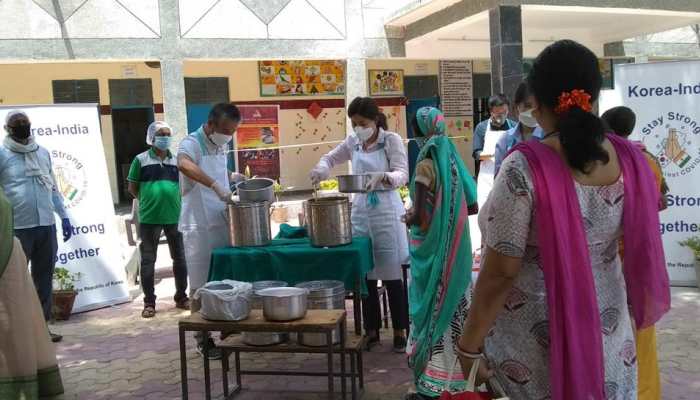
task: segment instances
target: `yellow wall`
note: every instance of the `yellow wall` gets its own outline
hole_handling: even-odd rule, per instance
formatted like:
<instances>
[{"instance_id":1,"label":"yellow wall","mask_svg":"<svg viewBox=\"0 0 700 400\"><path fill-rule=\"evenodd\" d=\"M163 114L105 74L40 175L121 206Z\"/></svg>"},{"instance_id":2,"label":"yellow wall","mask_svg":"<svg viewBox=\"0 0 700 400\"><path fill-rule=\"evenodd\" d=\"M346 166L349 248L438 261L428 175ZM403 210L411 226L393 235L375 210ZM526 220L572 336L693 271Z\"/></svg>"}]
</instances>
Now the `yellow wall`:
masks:
<instances>
[{"instance_id":1,"label":"yellow wall","mask_svg":"<svg viewBox=\"0 0 700 400\"><path fill-rule=\"evenodd\" d=\"M367 59L366 66L368 70L379 69L399 69L404 71L404 76L431 75L439 76L439 60L401 59ZM465 163L472 172L474 171L474 163L471 156L473 129L472 118L447 118L448 131L448 135L455 137L453 140ZM473 71L476 73L486 73L490 72L490 62L487 60L473 60ZM404 121L397 132L405 139L407 135L406 128L406 108L401 105L399 120ZM394 126L391 115L388 122L391 131Z\"/></svg>"},{"instance_id":2,"label":"yellow wall","mask_svg":"<svg viewBox=\"0 0 700 400\"><path fill-rule=\"evenodd\" d=\"M256 101L260 100L264 101L283 100L334 99L343 99L345 96L297 96L261 97L260 93L258 67L258 61L250 60L228 61L209 61L189 60L184 63L183 72L185 77L228 77L230 98L232 102L241 101Z\"/></svg>"},{"instance_id":3,"label":"yellow wall","mask_svg":"<svg viewBox=\"0 0 700 400\"><path fill-rule=\"evenodd\" d=\"M308 173L318 161L321 156L329 151L335 146L337 141L342 141L346 136L346 110L342 108L327 108L316 120L304 109L282 109L279 114L280 144L283 148L280 151L280 183L283 187L295 190L311 189ZM235 102L314 100L344 99L344 96L294 96L266 97L260 96L258 62L251 60L227 61L207 61L191 60L184 63L183 69L185 77L228 77L230 101ZM347 173L348 164L336 168L331 175ZM296 145L299 147L283 147Z\"/></svg>"},{"instance_id":4,"label":"yellow wall","mask_svg":"<svg viewBox=\"0 0 700 400\"><path fill-rule=\"evenodd\" d=\"M0 64L0 104L5 105L40 104L53 104L52 80L77 79L99 79L99 97L101 105L110 105L108 83L109 79L139 78L151 78L154 103L163 103L161 72L159 68L148 67L143 61L125 61L123 62L88 62L49 63ZM101 115L100 117L104 149L112 193L113 201L118 202L118 186L115 159L114 141L112 129L112 120L110 115ZM162 114L156 114L155 119L162 119Z\"/></svg>"}]
</instances>

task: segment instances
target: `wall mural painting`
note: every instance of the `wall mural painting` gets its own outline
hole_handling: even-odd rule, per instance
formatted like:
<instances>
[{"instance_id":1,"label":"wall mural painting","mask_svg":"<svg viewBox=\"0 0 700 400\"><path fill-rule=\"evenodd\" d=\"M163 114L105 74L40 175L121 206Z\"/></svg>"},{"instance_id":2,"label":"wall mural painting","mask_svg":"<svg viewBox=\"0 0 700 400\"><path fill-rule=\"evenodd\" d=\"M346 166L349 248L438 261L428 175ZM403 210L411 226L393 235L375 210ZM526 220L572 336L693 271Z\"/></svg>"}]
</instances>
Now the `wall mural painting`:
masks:
<instances>
[{"instance_id":1,"label":"wall mural painting","mask_svg":"<svg viewBox=\"0 0 700 400\"><path fill-rule=\"evenodd\" d=\"M345 76L346 66L345 61L339 60L270 60L259 62L259 71L260 93L262 97L293 96L336 96L345 94Z\"/></svg>"}]
</instances>

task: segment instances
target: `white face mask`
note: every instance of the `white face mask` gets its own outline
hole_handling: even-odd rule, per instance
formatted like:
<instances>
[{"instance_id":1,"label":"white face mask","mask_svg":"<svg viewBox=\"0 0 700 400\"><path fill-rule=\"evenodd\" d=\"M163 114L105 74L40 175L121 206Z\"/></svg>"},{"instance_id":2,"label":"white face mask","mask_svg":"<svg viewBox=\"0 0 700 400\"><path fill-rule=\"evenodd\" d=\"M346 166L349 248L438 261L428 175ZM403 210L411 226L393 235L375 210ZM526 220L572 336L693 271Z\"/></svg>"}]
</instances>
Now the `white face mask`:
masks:
<instances>
[{"instance_id":1,"label":"white face mask","mask_svg":"<svg viewBox=\"0 0 700 400\"><path fill-rule=\"evenodd\" d=\"M220 147L225 145L229 143L232 139L232 136L226 135L216 132L214 132L214 133L210 135L210 138L213 143Z\"/></svg>"},{"instance_id":2,"label":"white face mask","mask_svg":"<svg viewBox=\"0 0 700 400\"><path fill-rule=\"evenodd\" d=\"M374 132L374 128L370 127L366 127L364 128L359 126L355 126L354 131L357 136L362 142L366 142L367 141L373 136Z\"/></svg>"},{"instance_id":3,"label":"white face mask","mask_svg":"<svg viewBox=\"0 0 700 400\"><path fill-rule=\"evenodd\" d=\"M529 110L524 111L519 114L519 121L524 125L529 128L534 128L537 126L537 122L536 118L532 115L532 109L527 109Z\"/></svg>"}]
</instances>

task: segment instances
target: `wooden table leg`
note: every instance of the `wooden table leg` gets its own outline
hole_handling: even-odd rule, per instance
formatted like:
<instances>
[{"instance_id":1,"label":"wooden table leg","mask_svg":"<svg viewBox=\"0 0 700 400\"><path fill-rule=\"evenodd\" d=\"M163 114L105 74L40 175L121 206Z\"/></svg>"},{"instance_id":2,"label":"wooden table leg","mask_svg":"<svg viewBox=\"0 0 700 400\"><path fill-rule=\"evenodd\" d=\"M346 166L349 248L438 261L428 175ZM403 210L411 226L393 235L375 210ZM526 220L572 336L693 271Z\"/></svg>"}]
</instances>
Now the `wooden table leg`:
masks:
<instances>
[{"instance_id":1,"label":"wooden table leg","mask_svg":"<svg viewBox=\"0 0 700 400\"><path fill-rule=\"evenodd\" d=\"M363 351L361 350L357 352L358 362L359 381L359 385L360 389L364 389L364 378L363 357Z\"/></svg>"},{"instance_id":2,"label":"wooden table leg","mask_svg":"<svg viewBox=\"0 0 700 400\"><path fill-rule=\"evenodd\" d=\"M361 288L361 282L358 278L353 296L353 312L354 318L355 334L359 336L362 334L362 319Z\"/></svg>"},{"instance_id":3,"label":"wooden table leg","mask_svg":"<svg viewBox=\"0 0 700 400\"><path fill-rule=\"evenodd\" d=\"M179 342L180 352L181 382L182 400L188 400L188 390L187 371L186 348L186 336L184 328L179 328Z\"/></svg>"},{"instance_id":4,"label":"wooden table leg","mask_svg":"<svg viewBox=\"0 0 700 400\"><path fill-rule=\"evenodd\" d=\"M229 359L230 353L227 351L222 351L222 380L224 396L226 398L228 398L229 394L228 371L229 373Z\"/></svg>"},{"instance_id":5,"label":"wooden table leg","mask_svg":"<svg viewBox=\"0 0 700 400\"><path fill-rule=\"evenodd\" d=\"M328 388L329 394L328 392L329 399L333 399L334 395L334 379L333 356L333 331L331 330L326 332L326 337L328 349Z\"/></svg>"},{"instance_id":6,"label":"wooden table leg","mask_svg":"<svg viewBox=\"0 0 700 400\"><path fill-rule=\"evenodd\" d=\"M238 388L242 388L241 369L240 354L237 350L235 353L235 358L236 378L236 383Z\"/></svg>"},{"instance_id":7,"label":"wooden table leg","mask_svg":"<svg viewBox=\"0 0 700 400\"><path fill-rule=\"evenodd\" d=\"M348 354L350 355L351 372L350 370L351 376L351 386L352 400L356 400L357 398L357 390L356 383L357 385L356 366L356 362L355 357L357 356L353 353ZM359 350L362 351L362 349Z\"/></svg>"},{"instance_id":8,"label":"wooden table leg","mask_svg":"<svg viewBox=\"0 0 700 400\"><path fill-rule=\"evenodd\" d=\"M203 356L204 369L205 387L205 400L211 400L211 385L210 368L208 356L209 348L209 335L209 331L203 331L203 340L202 344Z\"/></svg>"},{"instance_id":9,"label":"wooden table leg","mask_svg":"<svg viewBox=\"0 0 700 400\"><path fill-rule=\"evenodd\" d=\"M342 399L345 400L347 392L346 380L345 371L346 373L345 362L346 333L347 327L345 318L339 327L340 331L340 350L341 372L341 385Z\"/></svg>"}]
</instances>

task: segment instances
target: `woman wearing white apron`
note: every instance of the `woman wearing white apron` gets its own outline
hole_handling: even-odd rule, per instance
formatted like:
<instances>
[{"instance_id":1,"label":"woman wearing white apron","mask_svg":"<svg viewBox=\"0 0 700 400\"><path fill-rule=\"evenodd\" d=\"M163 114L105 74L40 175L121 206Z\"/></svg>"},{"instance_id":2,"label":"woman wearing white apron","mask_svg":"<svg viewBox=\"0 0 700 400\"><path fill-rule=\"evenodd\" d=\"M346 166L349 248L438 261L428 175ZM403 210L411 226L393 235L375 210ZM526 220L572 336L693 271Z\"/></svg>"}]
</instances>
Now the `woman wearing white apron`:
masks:
<instances>
[{"instance_id":1,"label":"woman wearing white apron","mask_svg":"<svg viewBox=\"0 0 700 400\"><path fill-rule=\"evenodd\" d=\"M387 131L386 118L380 111L373 99L358 97L351 102L348 111L355 133L322 158L309 175L314 185L329 177L330 171L336 165L352 160L352 174L367 174L371 176L366 194L356 194L353 200L351 217L353 236L370 236L373 245L374 269L368 273L367 280L369 296L363 299L363 316L369 348L379 343L379 332L381 320L377 287L377 281L381 280L387 288L394 332L394 352L404 352L406 345L406 329L408 325L408 312L401 277L401 265L408 261L408 243L406 227L401 220L406 211L396 189L406 184L408 180L408 165L406 149L399 134Z\"/></svg>"},{"instance_id":2,"label":"woman wearing white apron","mask_svg":"<svg viewBox=\"0 0 700 400\"><path fill-rule=\"evenodd\" d=\"M227 246L228 232L225 210L226 203L231 196L227 168L226 150L240 122L241 117L238 108L233 105L221 103L212 108L207 123L181 141L178 151L178 165L181 175L182 206L179 227L183 235L190 286L190 297L207 282L211 253L214 248ZM220 349L216 349L210 338L208 358L217 359L221 357ZM199 302L192 300L192 312L199 310ZM203 337L197 337L199 350L201 351Z\"/></svg>"}]
</instances>

